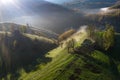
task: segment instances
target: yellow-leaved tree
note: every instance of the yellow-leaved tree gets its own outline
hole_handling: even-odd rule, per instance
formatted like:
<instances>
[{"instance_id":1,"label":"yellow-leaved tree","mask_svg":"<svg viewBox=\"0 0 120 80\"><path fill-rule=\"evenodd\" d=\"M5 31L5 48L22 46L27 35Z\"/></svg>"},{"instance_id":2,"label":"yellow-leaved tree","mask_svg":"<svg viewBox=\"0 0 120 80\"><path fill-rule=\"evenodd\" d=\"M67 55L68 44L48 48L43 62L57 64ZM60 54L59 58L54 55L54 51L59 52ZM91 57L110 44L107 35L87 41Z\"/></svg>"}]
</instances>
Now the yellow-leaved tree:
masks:
<instances>
[{"instance_id":1,"label":"yellow-leaved tree","mask_svg":"<svg viewBox=\"0 0 120 80\"><path fill-rule=\"evenodd\" d=\"M115 33L114 27L108 24L106 25L106 29L104 33L103 34L103 46L105 50L107 50L114 45L114 41Z\"/></svg>"}]
</instances>

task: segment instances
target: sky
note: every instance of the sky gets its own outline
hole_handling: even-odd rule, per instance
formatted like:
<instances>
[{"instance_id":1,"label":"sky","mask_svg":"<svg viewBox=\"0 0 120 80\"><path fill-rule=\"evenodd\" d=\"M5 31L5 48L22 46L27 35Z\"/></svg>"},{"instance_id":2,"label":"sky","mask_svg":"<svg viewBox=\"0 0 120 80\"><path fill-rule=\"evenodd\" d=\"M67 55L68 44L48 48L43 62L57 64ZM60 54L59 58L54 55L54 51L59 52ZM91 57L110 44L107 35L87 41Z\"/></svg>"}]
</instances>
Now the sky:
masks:
<instances>
[{"instance_id":1,"label":"sky","mask_svg":"<svg viewBox=\"0 0 120 80\"><path fill-rule=\"evenodd\" d=\"M70 1L72 0L44 0L46 1L54 3L59 4Z\"/></svg>"},{"instance_id":2,"label":"sky","mask_svg":"<svg viewBox=\"0 0 120 80\"><path fill-rule=\"evenodd\" d=\"M39 24L41 21L41 25L42 23L46 24L45 23L44 21L47 21L48 16L50 15L49 11L51 10L52 10L51 14L61 15L59 10L59 8L57 8L53 7L57 5L51 6L53 5L49 6L51 5L44 5L43 7L39 6L43 3L41 2L43 1L44 4L44 1L42 0L5 0L0 0L0 22L13 22L23 24L29 23L33 24L39 21L40 21ZM76 1L78 0L44 0L46 1L58 4L61 4L65 2ZM86 10L82 9L88 13L89 12L90 14L90 11L93 12L97 12L98 10ZM41 16L43 15L47 15L47 16L47 18L46 18L47 20L45 20L43 19L45 19L46 16L42 17ZM84 0L79 0L82 1L86 1ZM63 10L62 14L64 12ZM48 21L48 25L49 23L49 21ZM40 3L38 2L41 1ZM46 11L48 12L43 12ZM104 10L103 8L102 10ZM38 17L39 15L40 17ZM50 7L50 10L49 9ZM55 12L56 11L58 12Z\"/></svg>"},{"instance_id":3,"label":"sky","mask_svg":"<svg viewBox=\"0 0 120 80\"><path fill-rule=\"evenodd\" d=\"M62 15L57 12L53 13L51 11L51 14L49 13L50 14L46 13L47 12L49 12L49 11L48 6L50 6L50 10L54 10L57 11L55 10L60 8L52 8L52 5L48 5L47 6L48 2L45 6L44 4L42 9L40 6L41 5L43 0L0 0L0 23L7 22L12 22L20 24L24 24L29 23L32 25L35 25L35 27L38 23L39 20L39 24L43 25L43 24L47 23L50 24L50 21L46 20L43 19L48 19L44 16L45 17L41 17L44 15L48 16L49 19L49 15L54 15L52 14ZM57 3L58 4L63 2L66 0L46 0L53 3ZM41 1L40 3L38 2ZM56 6L55 4L54 6ZM47 11L45 12L43 11ZM28 2L30 3L27 3Z\"/></svg>"}]
</instances>

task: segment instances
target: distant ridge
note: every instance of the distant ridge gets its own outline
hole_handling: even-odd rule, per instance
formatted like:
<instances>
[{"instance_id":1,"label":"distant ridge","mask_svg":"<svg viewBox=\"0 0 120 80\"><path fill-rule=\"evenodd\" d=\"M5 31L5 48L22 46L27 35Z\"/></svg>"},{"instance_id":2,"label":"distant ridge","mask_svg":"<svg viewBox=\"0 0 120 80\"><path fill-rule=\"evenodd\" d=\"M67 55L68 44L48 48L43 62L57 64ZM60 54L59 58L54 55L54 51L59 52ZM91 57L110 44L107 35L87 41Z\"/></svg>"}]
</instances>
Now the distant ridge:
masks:
<instances>
[{"instance_id":1,"label":"distant ridge","mask_svg":"<svg viewBox=\"0 0 120 80\"><path fill-rule=\"evenodd\" d=\"M42 28L40 28L29 26L30 29L39 33L45 34L47 36L45 37L52 38L57 38L58 35L60 35L52 31ZM0 31L6 31L10 31L12 26L16 29L17 29L22 26L26 26L28 25L24 25L12 23L0 23ZM3 29L4 29L5 30L3 30Z\"/></svg>"}]
</instances>

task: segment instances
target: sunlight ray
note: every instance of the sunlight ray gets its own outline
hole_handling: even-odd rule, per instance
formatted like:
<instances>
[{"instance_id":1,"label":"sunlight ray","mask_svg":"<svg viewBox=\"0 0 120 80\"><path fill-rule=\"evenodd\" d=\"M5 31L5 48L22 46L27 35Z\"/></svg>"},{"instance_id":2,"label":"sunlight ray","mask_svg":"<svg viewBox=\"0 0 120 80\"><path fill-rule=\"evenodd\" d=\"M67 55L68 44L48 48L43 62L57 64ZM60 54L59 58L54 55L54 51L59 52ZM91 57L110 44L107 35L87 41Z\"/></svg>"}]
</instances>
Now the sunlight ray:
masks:
<instances>
[{"instance_id":1,"label":"sunlight ray","mask_svg":"<svg viewBox=\"0 0 120 80\"><path fill-rule=\"evenodd\" d=\"M6 21L3 20L6 19L5 17L8 17L14 15L27 15L26 11L23 10L25 7L21 4L19 0L0 0L0 21L1 23L6 22L7 22L9 21L4 20ZM8 16L4 16L4 10L7 10L8 14ZM10 20L9 23L10 22L11 22ZM12 13L14 14L11 14Z\"/></svg>"}]
</instances>

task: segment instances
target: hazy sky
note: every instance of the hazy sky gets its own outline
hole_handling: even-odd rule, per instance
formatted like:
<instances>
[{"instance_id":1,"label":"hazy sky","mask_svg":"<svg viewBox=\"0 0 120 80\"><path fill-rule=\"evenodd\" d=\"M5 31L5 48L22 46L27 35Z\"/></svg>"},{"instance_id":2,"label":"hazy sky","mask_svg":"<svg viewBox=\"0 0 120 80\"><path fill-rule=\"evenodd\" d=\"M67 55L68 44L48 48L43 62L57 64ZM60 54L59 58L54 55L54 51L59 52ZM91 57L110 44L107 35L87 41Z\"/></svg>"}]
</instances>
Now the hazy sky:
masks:
<instances>
[{"instance_id":1,"label":"hazy sky","mask_svg":"<svg viewBox=\"0 0 120 80\"><path fill-rule=\"evenodd\" d=\"M53 4L52 5L48 5L51 3L44 2L47 1L54 3L61 4L65 2L76 1L78 0L47 0L43 1L45 0L0 0L0 22L13 22L23 24L29 23L32 24L40 23L39 24L41 23L41 25L44 24L49 23L47 24L51 25L50 23L51 17L52 19L53 18L54 21L52 22L56 21L57 17L53 17L55 18L52 17L53 16L55 15L59 17L60 20L60 17L62 22L63 21L61 17L61 16L64 16L61 14L64 14L64 10L62 8L64 7L57 6ZM91 13L100 11L98 9L93 11L94 10L84 10L83 8L83 11L87 11L85 12L89 13L87 12ZM79 6L74 7L77 8L79 8ZM40 5L43 4L46 3L45 5ZM79 0L82 1L86 1L84 0ZM96 6L95 7L96 9ZM81 10L82 12L82 9Z\"/></svg>"},{"instance_id":2,"label":"hazy sky","mask_svg":"<svg viewBox=\"0 0 120 80\"><path fill-rule=\"evenodd\" d=\"M59 4L70 1L72 0L44 0L47 1Z\"/></svg>"}]
</instances>

